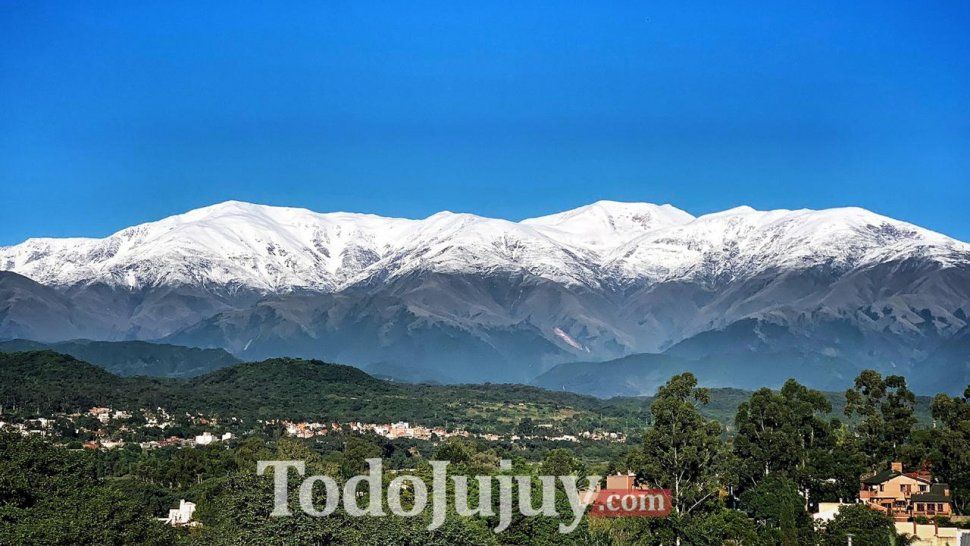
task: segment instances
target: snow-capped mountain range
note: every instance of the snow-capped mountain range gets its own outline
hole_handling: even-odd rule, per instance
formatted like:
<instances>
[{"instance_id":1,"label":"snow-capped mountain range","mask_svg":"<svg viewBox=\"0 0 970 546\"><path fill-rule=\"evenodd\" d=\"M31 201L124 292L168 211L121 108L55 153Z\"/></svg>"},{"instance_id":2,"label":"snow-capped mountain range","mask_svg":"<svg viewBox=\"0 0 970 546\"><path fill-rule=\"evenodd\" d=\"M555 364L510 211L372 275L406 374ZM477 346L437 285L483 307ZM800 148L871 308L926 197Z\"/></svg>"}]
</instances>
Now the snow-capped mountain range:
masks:
<instances>
[{"instance_id":1,"label":"snow-capped mountain range","mask_svg":"<svg viewBox=\"0 0 970 546\"><path fill-rule=\"evenodd\" d=\"M399 375L412 373L442 380L526 380L558 362L615 358L635 353L668 351L700 334L721 331L735 323L780 326L785 339L767 340L752 332L772 350L782 347L846 360L852 366L878 365L886 369L913 369L947 341L967 329L970 306L970 244L859 208L757 211L746 206L697 217L669 205L601 201L578 209L518 222L443 211L420 221L350 213L323 213L231 201L125 229L103 239L32 239L0 250L0 271L15 273L0 276L0 337L126 339L161 339L184 344L223 347L245 358L289 354L327 358Z\"/></svg>"},{"instance_id":2,"label":"snow-capped mountain range","mask_svg":"<svg viewBox=\"0 0 970 546\"><path fill-rule=\"evenodd\" d=\"M273 207L230 201L161 220L128 228L104 239L31 239L14 247L0 248L0 269L18 272L48 286L64 286L94 282L136 289L161 284L209 284L244 287L265 292L283 292L302 289L336 292L375 275L390 278L415 269L462 272L495 269L522 270L562 283L595 282L598 271L610 261L613 251L641 235L693 221L692 215L669 206L601 202L576 210L517 223L472 215L441 212L421 221L347 213L317 213L304 209Z\"/></svg>"}]
</instances>

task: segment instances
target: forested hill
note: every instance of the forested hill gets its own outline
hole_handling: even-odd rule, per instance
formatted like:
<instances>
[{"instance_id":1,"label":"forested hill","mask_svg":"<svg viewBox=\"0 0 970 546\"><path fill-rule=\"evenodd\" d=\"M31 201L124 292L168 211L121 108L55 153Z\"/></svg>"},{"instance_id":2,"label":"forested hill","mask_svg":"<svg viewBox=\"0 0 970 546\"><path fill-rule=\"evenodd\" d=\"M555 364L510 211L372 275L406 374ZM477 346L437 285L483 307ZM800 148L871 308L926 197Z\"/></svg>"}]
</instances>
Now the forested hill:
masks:
<instances>
[{"instance_id":1,"label":"forested hill","mask_svg":"<svg viewBox=\"0 0 970 546\"><path fill-rule=\"evenodd\" d=\"M0 342L0 353L40 350L48 349L65 354L101 367L115 374L126 376L140 375L158 377L192 377L241 362L241 361L223 349L206 349L140 341L97 341L82 339L50 343L45 343L23 339L15 339Z\"/></svg>"},{"instance_id":2,"label":"forested hill","mask_svg":"<svg viewBox=\"0 0 970 546\"><path fill-rule=\"evenodd\" d=\"M450 386L403 384L377 379L356 368L310 360L280 358L236 365L191 379L175 379L117 376L70 356L49 351L0 354L0 405L41 412L75 412L98 406L126 409L162 407L169 411L200 413L247 419L288 419L295 420L385 422L401 420L487 431L511 430L524 416L538 422L568 423L570 429L605 427L615 430L642 424L644 408L638 403L611 404L591 397L518 385L464 385Z\"/></svg>"},{"instance_id":3,"label":"forested hill","mask_svg":"<svg viewBox=\"0 0 970 546\"><path fill-rule=\"evenodd\" d=\"M449 425L484 431L511 431L523 418L566 425L572 430L587 430L598 427L614 430L635 430L644 426L651 397L612 398L608 400L514 384L454 385L403 384L377 379L354 367L309 360L280 358L231 366L195 378L177 379L118 376L68 355L46 350L0 354L0 402L4 407L41 412L75 412L98 406L126 409L162 407L170 411L201 413L246 419L274 419L381 422L408 420L430 425ZM700 410L725 425L732 424L738 405L749 398L750 392L734 389L711 389L709 403ZM835 416L840 416L845 401L841 393L827 393ZM916 415L925 422L928 418L929 398L919 397Z\"/></svg>"}]
</instances>

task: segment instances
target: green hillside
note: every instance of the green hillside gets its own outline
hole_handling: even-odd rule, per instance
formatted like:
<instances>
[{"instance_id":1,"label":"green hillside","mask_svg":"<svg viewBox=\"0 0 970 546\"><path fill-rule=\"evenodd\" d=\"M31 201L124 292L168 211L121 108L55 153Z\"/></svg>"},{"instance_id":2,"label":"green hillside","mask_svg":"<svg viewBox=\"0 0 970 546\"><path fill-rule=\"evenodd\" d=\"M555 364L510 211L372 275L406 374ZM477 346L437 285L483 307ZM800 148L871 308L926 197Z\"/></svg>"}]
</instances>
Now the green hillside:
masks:
<instances>
[{"instance_id":1,"label":"green hillside","mask_svg":"<svg viewBox=\"0 0 970 546\"><path fill-rule=\"evenodd\" d=\"M507 432L514 429L524 417L537 424L554 424L558 430L577 432L599 428L617 431L633 431L644 427L653 397L619 397L603 400L594 397L513 384L451 385L403 384L375 378L356 368L310 360L280 358L232 366L190 379L177 379L117 376L68 355L47 351L0 354L0 405L35 411L81 411L97 405L128 409L163 407L171 411L193 412L245 419L297 419L346 422L351 421L376 422L408 420L434 426L460 426L472 431ZM737 389L711 389L710 401L700 412L730 428L739 404L749 398L750 392ZM832 416L841 417L845 402L842 393L826 393L833 407ZM917 403L917 417L926 422L929 418L929 398L919 397Z\"/></svg>"},{"instance_id":2,"label":"green hillside","mask_svg":"<svg viewBox=\"0 0 970 546\"><path fill-rule=\"evenodd\" d=\"M122 408L163 407L171 411L197 412L247 419L293 419L378 422L409 419L429 425L461 426L470 430L509 431L525 416L537 422L556 422L576 431L591 427L610 427L615 429L642 424L643 407L639 402L616 404L590 397L518 385L470 385L448 386L403 384L375 379L357 368L308 360L282 358L237 365L191 379L175 379L117 376L67 355L46 351L0 354L0 404L38 411L80 411L98 405Z\"/></svg>"},{"instance_id":3,"label":"green hillside","mask_svg":"<svg viewBox=\"0 0 970 546\"><path fill-rule=\"evenodd\" d=\"M237 358L222 349L204 349L138 341L109 341L75 340L51 343L45 343L21 339L0 342L0 353L49 349L61 353L71 355L78 359L101 367L117 375L128 376L140 375L155 377L192 377L241 362Z\"/></svg>"}]
</instances>

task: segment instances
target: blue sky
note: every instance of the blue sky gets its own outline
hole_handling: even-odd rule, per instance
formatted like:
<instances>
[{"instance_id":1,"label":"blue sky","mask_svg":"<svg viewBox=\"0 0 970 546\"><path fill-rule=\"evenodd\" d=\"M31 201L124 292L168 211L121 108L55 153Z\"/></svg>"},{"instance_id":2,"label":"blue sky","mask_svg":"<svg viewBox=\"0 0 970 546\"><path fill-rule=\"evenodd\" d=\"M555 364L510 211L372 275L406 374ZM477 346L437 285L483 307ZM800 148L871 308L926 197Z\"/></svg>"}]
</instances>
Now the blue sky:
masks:
<instances>
[{"instance_id":1,"label":"blue sky","mask_svg":"<svg viewBox=\"0 0 970 546\"><path fill-rule=\"evenodd\" d=\"M696 214L747 204L762 209L858 205L970 241L970 2L774 2L520 3L399 2L365 9L360 2L261 4L142 3L0 2L0 246L35 236L103 236L126 226L228 199L419 218L444 209L517 219L562 210L601 199L671 203Z\"/></svg>"}]
</instances>

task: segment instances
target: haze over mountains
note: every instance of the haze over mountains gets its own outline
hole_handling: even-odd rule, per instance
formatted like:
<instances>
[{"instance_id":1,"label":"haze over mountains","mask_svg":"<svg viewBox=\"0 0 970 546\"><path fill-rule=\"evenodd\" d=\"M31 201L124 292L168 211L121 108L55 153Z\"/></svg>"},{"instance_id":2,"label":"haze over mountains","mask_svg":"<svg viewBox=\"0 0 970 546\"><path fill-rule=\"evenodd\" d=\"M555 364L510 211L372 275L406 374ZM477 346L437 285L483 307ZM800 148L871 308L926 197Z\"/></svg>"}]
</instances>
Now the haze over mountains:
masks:
<instances>
[{"instance_id":1,"label":"haze over mountains","mask_svg":"<svg viewBox=\"0 0 970 546\"><path fill-rule=\"evenodd\" d=\"M757 388L787 373L824 388L844 387L863 367L907 375L925 389L960 390L967 384L970 329L970 245L919 227L859 209L757 211L747 207L696 217L669 205L602 201L567 212L517 222L444 212L419 220L272 207L231 201L123 230L104 239L33 239L0 250L0 338L130 340L158 340L187 346L223 348L247 361L282 355L318 358L356 365L374 373L448 381L537 382L547 387L614 394L652 393L660 370L698 369L712 384ZM624 365L601 366L599 361L626 357ZM556 364L587 361L551 370Z\"/></svg>"},{"instance_id":2,"label":"haze over mountains","mask_svg":"<svg viewBox=\"0 0 970 546\"><path fill-rule=\"evenodd\" d=\"M0 353L49 350L68 355L103 368L112 373L122 376L145 376L179 378L196 376L241 362L223 349L203 349L140 341L104 341L76 340L48 343L19 339L0 341Z\"/></svg>"}]
</instances>

